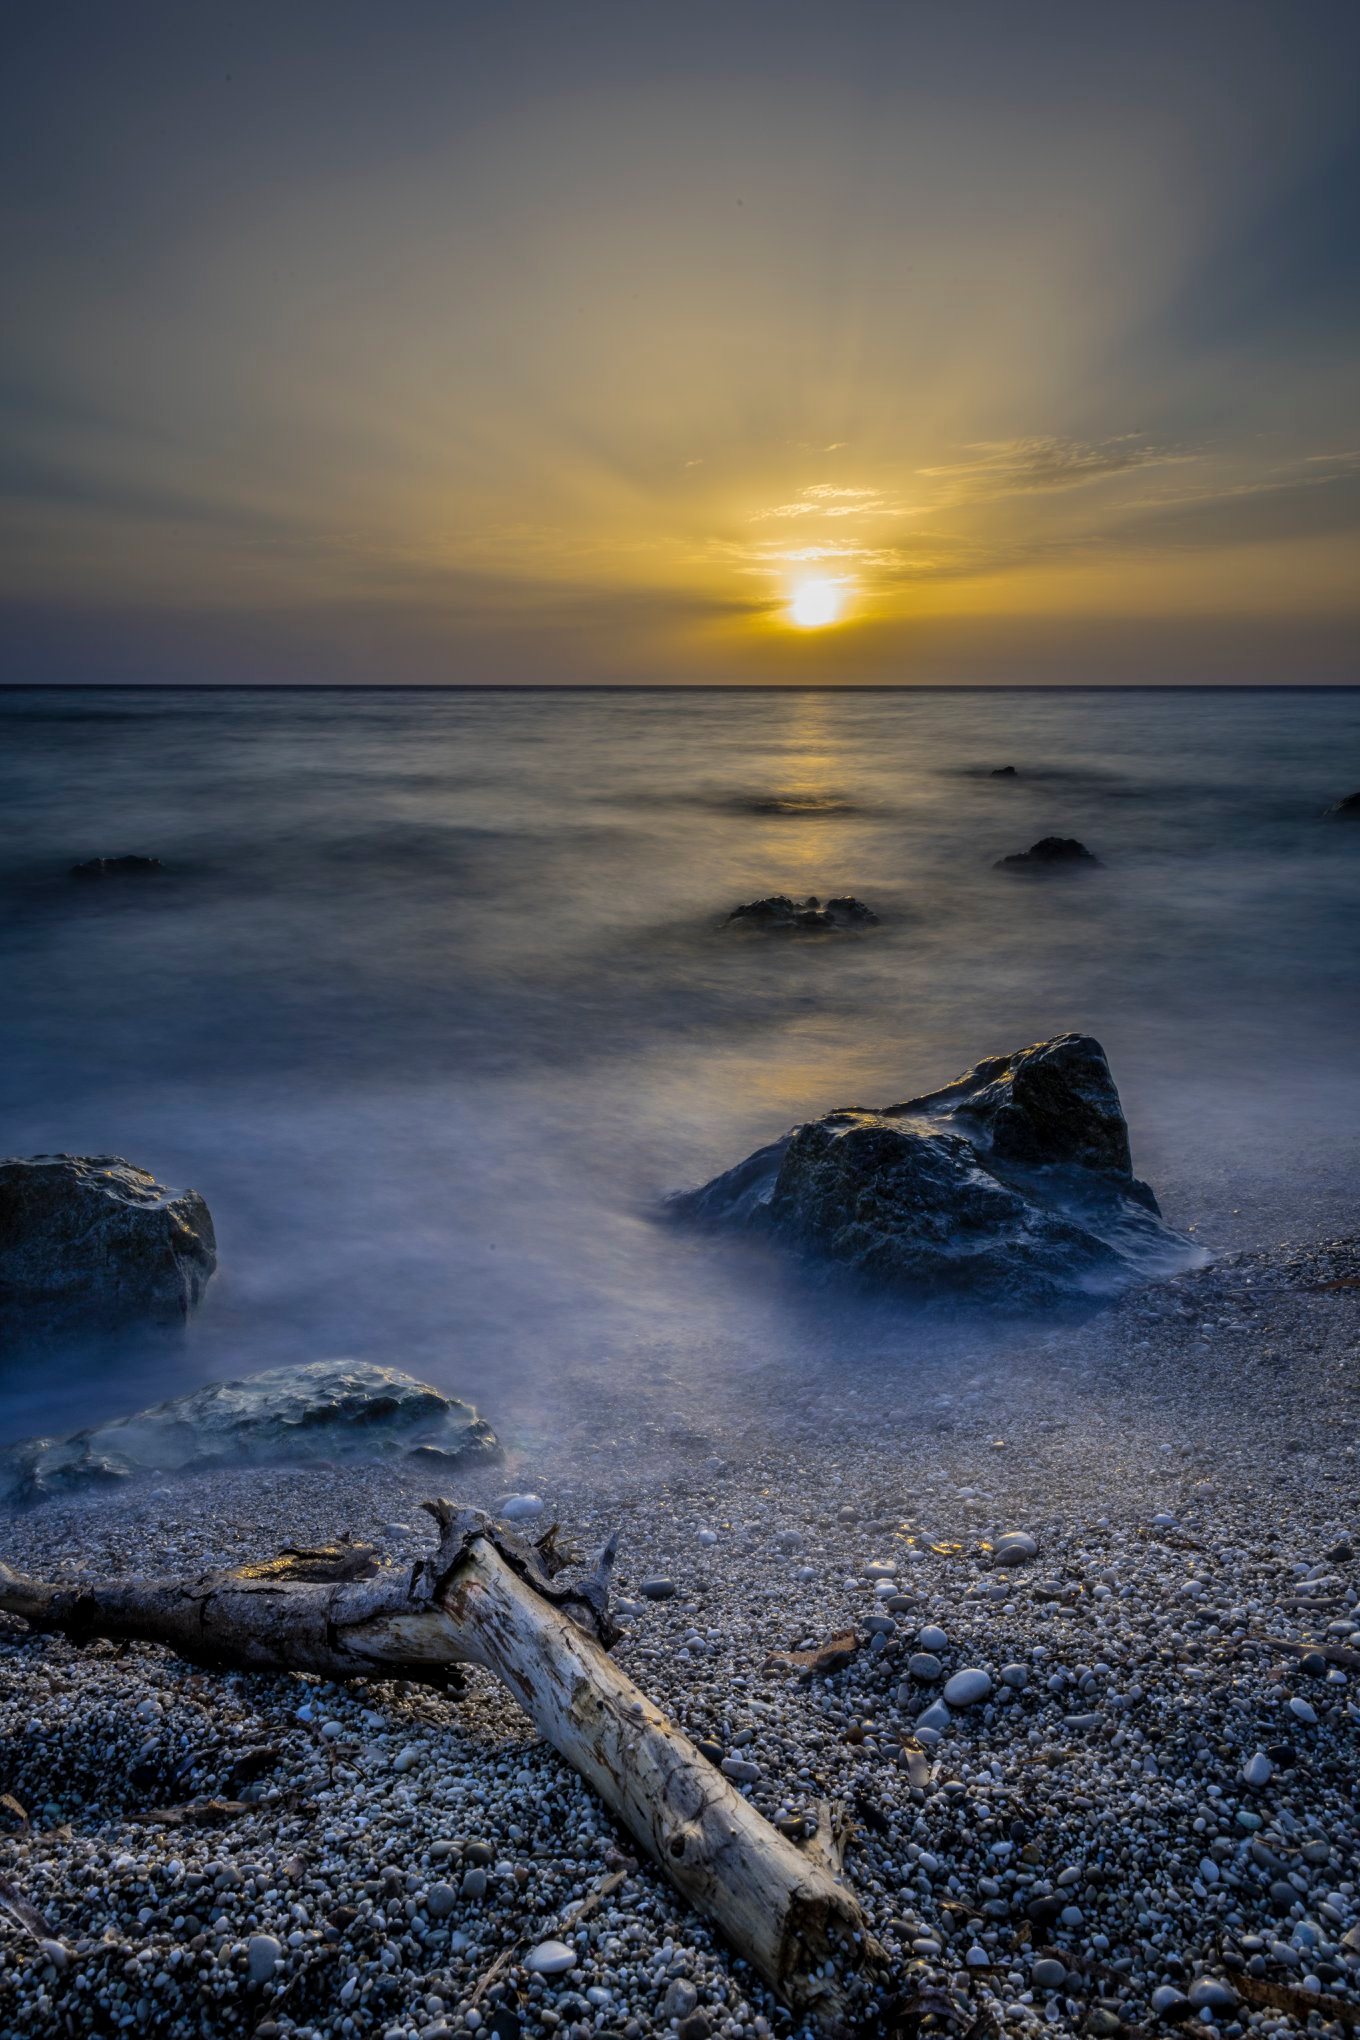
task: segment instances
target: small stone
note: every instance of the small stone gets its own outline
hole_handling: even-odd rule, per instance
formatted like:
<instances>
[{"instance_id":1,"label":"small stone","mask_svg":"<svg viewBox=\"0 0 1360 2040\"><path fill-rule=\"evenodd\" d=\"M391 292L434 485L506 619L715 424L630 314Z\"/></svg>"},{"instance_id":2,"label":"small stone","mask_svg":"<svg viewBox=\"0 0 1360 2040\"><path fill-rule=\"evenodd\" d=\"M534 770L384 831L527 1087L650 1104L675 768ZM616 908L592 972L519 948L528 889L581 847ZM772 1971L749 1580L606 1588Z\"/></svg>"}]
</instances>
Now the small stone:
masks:
<instances>
[{"instance_id":1,"label":"small stone","mask_svg":"<svg viewBox=\"0 0 1360 2040\"><path fill-rule=\"evenodd\" d=\"M502 1497L495 1505L493 1513L504 1521L532 1520L542 1514L544 1506L541 1496L531 1493L518 1493Z\"/></svg>"},{"instance_id":2,"label":"small stone","mask_svg":"<svg viewBox=\"0 0 1360 2040\"><path fill-rule=\"evenodd\" d=\"M393 1771L404 1774L414 1768L420 1760L421 1754L420 1750L414 1746L408 1745L401 1750L393 1760Z\"/></svg>"},{"instance_id":3,"label":"small stone","mask_svg":"<svg viewBox=\"0 0 1360 2040\"><path fill-rule=\"evenodd\" d=\"M1237 1992L1228 1984L1216 1978L1201 1976L1193 1981L1187 1994L1190 2005L1196 2009L1227 2010L1235 2008L1239 2001Z\"/></svg>"},{"instance_id":4,"label":"small stone","mask_svg":"<svg viewBox=\"0 0 1360 2040\"><path fill-rule=\"evenodd\" d=\"M1001 1683L1012 1690L1023 1690L1029 1683L1029 1671L1026 1665L1016 1662L1003 1666L1000 1673Z\"/></svg>"},{"instance_id":5,"label":"small stone","mask_svg":"<svg viewBox=\"0 0 1360 2040\"><path fill-rule=\"evenodd\" d=\"M996 1566L1013 1567L1026 1563L1038 1555L1038 1541L1027 1532L1011 1532L998 1539L994 1551L993 1561Z\"/></svg>"},{"instance_id":6,"label":"small stone","mask_svg":"<svg viewBox=\"0 0 1360 2040\"><path fill-rule=\"evenodd\" d=\"M1263 1787L1270 1781L1275 1768L1270 1759L1264 1752L1256 1751L1242 1768L1241 1777L1247 1785L1257 1788Z\"/></svg>"},{"instance_id":7,"label":"small stone","mask_svg":"<svg viewBox=\"0 0 1360 2040\"><path fill-rule=\"evenodd\" d=\"M684 2019L694 2012L698 2002L698 1993L693 1983L688 1978L674 1978L669 1986L663 2001L663 2016L667 2018Z\"/></svg>"},{"instance_id":8,"label":"small stone","mask_svg":"<svg viewBox=\"0 0 1360 2040\"><path fill-rule=\"evenodd\" d=\"M678 2029L678 2040L708 2040L712 2030L708 2018L701 2012L696 2011L680 2022Z\"/></svg>"},{"instance_id":9,"label":"small stone","mask_svg":"<svg viewBox=\"0 0 1360 2040\"><path fill-rule=\"evenodd\" d=\"M944 1698L950 1707L966 1707L985 1700L992 1691L992 1680L987 1672L979 1668L966 1668L954 1674L946 1683L944 1689Z\"/></svg>"},{"instance_id":10,"label":"small stone","mask_svg":"<svg viewBox=\"0 0 1360 2040\"><path fill-rule=\"evenodd\" d=\"M258 1986L270 1981L273 1977L277 1966L283 1957L283 1948L278 1940L268 1934L258 1934L250 1937L247 1947L247 1963L250 1982Z\"/></svg>"},{"instance_id":11,"label":"small stone","mask_svg":"<svg viewBox=\"0 0 1360 2040\"><path fill-rule=\"evenodd\" d=\"M1315 1725L1317 1721L1317 1715L1315 1710L1309 1702L1299 1697L1292 1697L1289 1702L1289 1709L1295 1718L1306 1725Z\"/></svg>"},{"instance_id":12,"label":"small stone","mask_svg":"<svg viewBox=\"0 0 1360 2040\"><path fill-rule=\"evenodd\" d=\"M647 1600L662 1601L673 1598L677 1590L675 1582L671 1578L659 1577L641 1583L638 1590Z\"/></svg>"},{"instance_id":13,"label":"small stone","mask_svg":"<svg viewBox=\"0 0 1360 2040\"><path fill-rule=\"evenodd\" d=\"M1160 1985L1152 1994L1150 2002L1153 2011L1160 2016L1178 2017L1191 2008L1189 2002L1180 1989L1170 1985Z\"/></svg>"},{"instance_id":14,"label":"small stone","mask_svg":"<svg viewBox=\"0 0 1360 2040\"><path fill-rule=\"evenodd\" d=\"M486 1869L480 1866L474 1866L465 1871L461 1883L461 1891L464 1898L479 1899L485 1896L488 1880Z\"/></svg>"},{"instance_id":15,"label":"small stone","mask_svg":"<svg viewBox=\"0 0 1360 2040\"><path fill-rule=\"evenodd\" d=\"M430 1887L426 1895L425 1907L432 1918L441 1919L447 1917L455 1908L457 1901L457 1895L452 1886L444 1881L439 1881Z\"/></svg>"},{"instance_id":16,"label":"small stone","mask_svg":"<svg viewBox=\"0 0 1360 2040\"><path fill-rule=\"evenodd\" d=\"M1031 1972L1032 1980L1036 1988L1043 1990L1056 1990L1061 1988L1066 1980L1067 1971L1065 1963L1052 1957L1042 1957L1034 1962Z\"/></svg>"},{"instance_id":17,"label":"small stone","mask_svg":"<svg viewBox=\"0 0 1360 2040\"><path fill-rule=\"evenodd\" d=\"M947 1648L948 1640L946 1633L937 1626L927 1625L919 1631L916 1640L919 1647L924 1652L937 1653Z\"/></svg>"},{"instance_id":18,"label":"small stone","mask_svg":"<svg viewBox=\"0 0 1360 2040\"><path fill-rule=\"evenodd\" d=\"M917 1731L939 1731L948 1727L952 1718L949 1707L941 1701L936 1701L918 1716L915 1724Z\"/></svg>"},{"instance_id":19,"label":"small stone","mask_svg":"<svg viewBox=\"0 0 1360 2040\"><path fill-rule=\"evenodd\" d=\"M723 1774L735 1783L742 1784L752 1784L758 1781L761 1775L761 1768L757 1763L737 1757L726 1757L721 1760L720 1767Z\"/></svg>"},{"instance_id":20,"label":"small stone","mask_svg":"<svg viewBox=\"0 0 1360 2040\"><path fill-rule=\"evenodd\" d=\"M930 1652L917 1652L908 1659L907 1671L913 1678L927 1682L937 1681L942 1675L943 1667L939 1657Z\"/></svg>"},{"instance_id":21,"label":"small stone","mask_svg":"<svg viewBox=\"0 0 1360 2040\"><path fill-rule=\"evenodd\" d=\"M535 1946L524 1959L524 1967L534 1973L547 1976L554 1976L564 1974L576 1966L577 1960L576 1950L559 1940L549 1939Z\"/></svg>"}]
</instances>

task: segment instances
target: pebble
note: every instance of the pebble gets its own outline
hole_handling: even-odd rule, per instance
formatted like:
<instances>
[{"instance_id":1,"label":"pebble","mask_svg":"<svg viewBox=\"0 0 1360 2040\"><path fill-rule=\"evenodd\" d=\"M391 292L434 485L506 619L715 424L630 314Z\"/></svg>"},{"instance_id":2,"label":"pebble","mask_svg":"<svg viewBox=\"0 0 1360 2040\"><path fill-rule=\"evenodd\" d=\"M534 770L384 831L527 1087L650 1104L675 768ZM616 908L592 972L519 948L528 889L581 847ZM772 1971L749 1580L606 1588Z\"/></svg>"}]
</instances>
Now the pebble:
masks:
<instances>
[{"instance_id":1,"label":"pebble","mask_svg":"<svg viewBox=\"0 0 1360 2040\"><path fill-rule=\"evenodd\" d=\"M761 1767L755 1761L729 1756L722 1759L719 1768L728 1779L738 1784L754 1784L761 1778Z\"/></svg>"},{"instance_id":2,"label":"pebble","mask_svg":"<svg viewBox=\"0 0 1360 2040\"><path fill-rule=\"evenodd\" d=\"M457 1903L457 1894L452 1886L444 1881L436 1881L428 1890L425 1901L426 1910L433 1919L444 1919L453 1912Z\"/></svg>"},{"instance_id":3,"label":"pebble","mask_svg":"<svg viewBox=\"0 0 1360 2040\"><path fill-rule=\"evenodd\" d=\"M253 1984L260 1985L271 1980L279 1963L283 1957L282 1944L269 1934L257 1934L250 1937L247 1947L247 1962L249 1979Z\"/></svg>"},{"instance_id":4,"label":"pebble","mask_svg":"<svg viewBox=\"0 0 1360 2040\"><path fill-rule=\"evenodd\" d=\"M1263 1751L1256 1751L1242 1767L1241 1775L1244 1783L1252 1787L1259 1788L1265 1786L1273 1776L1275 1767L1270 1758Z\"/></svg>"},{"instance_id":5,"label":"pebble","mask_svg":"<svg viewBox=\"0 0 1360 2040\"><path fill-rule=\"evenodd\" d=\"M932 1682L939 1680L942 1675L943 1667L940 1658L931 1652L917 1652L910 1656L907 1663L907 1670L911 1677L921 1681Z\"/></svg>"},{"instance_id":6,"label":"pebble","mask_svg":"<svg viewBox=\"0 0 1360 2040\"><path fill-rule=\"evenodd\" d=\"M533 1493L516 1493L501 1498L495 1505L493 1513L501 1519L510 1522L530 1520L543 1514L544 1503L541 1497Z\"/></svg>"},{"instance_id":7,"label":"pebble","mask_svg":"<svg viewBox=\"0 0 1360 2040\"><path fill-rule=\"evenodd\" d=\"M946 1703L951 1707L967 1707L985 1700L992 1691L992 1679L985 1670L978 1668L964 1668L952 1675L945 1683L943 1696Z\"/></svg>"},{"instance_id":8,"label":"pebble","mask_svg":"<svg viewBox=\"0 0 1360 2040\"><path fill-rule=\"evenodd\" d=\"M1032 1964L1031 1977L1035 1986L1042 1990L1056 1990L1062 1988L1066 1981L1067 1965L1062 1961L1048 1957L1041 1957Z\"/></svg>"},{"instance_id":9,"label":"pebble","mask_svg":"<svg viewBox=\"0 0 1360 2040\"><path fill-rule=\"evenodd\" d=\"M1315 1708L1306 1700L1297 1696L1291 1698L1288 1704L1291 1714L1298 1720L1306 1725L1316 1725L1318 1717Z\"/></svg>"},{"instance_id":10,"label":"pebble","mask_svg":"<svg viewBox=\"0 0 1360 2040\"><path fill-rule=\"evenodd\" d=\"M532 1973L547 1976L555 1976L565 1974L577 1965L577 1951L560 1940L550 1939L537 1944L524 1958L523 1967Z\"/></svg>"},{"instance_id":11,"label":"pebble","mask_svg":"<svg viewBox=\"0 0 1360 2040\"><path fill-rule=\"evenodd\" d=\"M677 1590L675 1581L667 1577L657 1577L643 1581L639 1586L638 1590L645 1599L652 1601L664 1601L674 1597Z\"/></svg>"},{"instance_id":12,"label":"pebble","mask_svg":"<svg viewBox=\"0 0 1360 2040\"><path fill-rule=\"evenodd\" d=\"M485 1896L488 1884L487 1870L480 1866L473 1866L465 1871L461 1881L461 1893L465 1898L479 1899Z\"/></svg>"},{"instance_id":13,"label":"pebble","mask_svg":"<svg viewBox=\"0 0 1360 2040\"><path fill-rule=\"evenodd\" d=\"M936 1654L948 1648L948 1637L943 1629L934 1625L927 1625L918 1631L916 1641L919 1648L924 1652Z\"/></svg>"},{"instance_id":14,"label":"pebble","mask_svg":"<svg viewBox=\"0 0 1360 2040\"><path fill-rule=\"evenodd\" d=\"M1037 1556L1039 1548L1037 1540L1027 1532L1011 1532L1005 1534L996 1541L993 1557L995 1565L1005 1567L1015 1567L1023 1564Z\"/></svg>"},{"instance_id":15,"label":"pebble","mask_svg":"<svg viewBox=\"0 0 1360 2040\"><path fill-rule=\"evenodd\" d=\"M1228 1983L1212 1977L1200 1976L1193 1981L1187 1993L1189 2003L1196 2009L1230 2010L1236 2007L1239 2001L1238 1994Z\"/></svg>"}]
</instances>

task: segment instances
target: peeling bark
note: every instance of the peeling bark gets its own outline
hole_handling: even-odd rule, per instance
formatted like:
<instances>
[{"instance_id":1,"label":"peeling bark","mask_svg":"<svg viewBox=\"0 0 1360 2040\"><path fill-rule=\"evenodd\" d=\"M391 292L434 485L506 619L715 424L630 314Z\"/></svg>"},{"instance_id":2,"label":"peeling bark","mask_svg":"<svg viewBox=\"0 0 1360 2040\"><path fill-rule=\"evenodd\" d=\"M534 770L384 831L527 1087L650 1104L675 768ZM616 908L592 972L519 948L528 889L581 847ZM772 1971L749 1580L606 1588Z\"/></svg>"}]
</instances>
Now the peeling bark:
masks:
<instances>
[{"instance_id":1,"label":"peeling bark","mask_svg":"<svg viewBox=\"0 0 1360 2040\"><path fill-rule=\"evenodd\" d=\"M588 1576L561 1579L551 1534L535 1549L477 1511L435 1501L426 1505L439 1529L438 1549L406 1574L380 1566L374 1549L350 1541L192 1580L126 1580L67 1588L28 1580L0 1565L0 1610L82 1642L97 1638L159 1643L198 1665L262 1672L301 1671L336 1680L405 1678L445 1688L469 1664L497 1675L552 1745L583 1775L642 1848L791 2008L833 2031L846 2013L855 1974L881 1957L841 1872L842 1830L831 1809L823 1808L818 1835L803 1848L777 1831L613 1662L607 1650L618 1634L607 1611L613 1540Z\"/></svg>"}]
</instances>

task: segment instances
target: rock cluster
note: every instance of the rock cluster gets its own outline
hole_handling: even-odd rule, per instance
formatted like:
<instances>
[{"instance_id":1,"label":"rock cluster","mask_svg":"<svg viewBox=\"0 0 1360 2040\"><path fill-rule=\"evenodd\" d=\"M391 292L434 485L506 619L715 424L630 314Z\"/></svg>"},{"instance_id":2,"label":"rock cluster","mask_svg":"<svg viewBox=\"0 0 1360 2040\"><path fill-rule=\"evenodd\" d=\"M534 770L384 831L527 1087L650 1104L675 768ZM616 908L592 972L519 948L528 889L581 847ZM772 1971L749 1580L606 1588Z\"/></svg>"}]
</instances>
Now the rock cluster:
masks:
<instances>
[{"instance_id":1,"label":"rock cluster","mask_svg":"<svg viewBox=\"0 0 1360 2040\"><path fill-rule=\"evenodd\" d=\"M135 877L159 872L163 868L160 858L134 854L126 854L112 857L97 857L82 861L71 867L70 875L82 879L94 879L114 877Z\"/></svg>"},{"instance_id":2,"label":"rock cluster","mask_svg":"<svg viewBox=\"0 0 1360 2040\"><path fill-rule=\"evenodd\" d=\"M924 1292L963 1292L985 1301L1033 1304L1115 1291L1134 1276L1189 1265L1202 1256L1162 1222L1153 1192L1132 1174L1127 1127L1103 1051L1092 1038L1069 1033L1006 1057L989 1058L940 1091L881 1109L847 1107L806 1123L701 1188L672 1200L677 1214L699 1221L758 1228L878 1280Z\"/></svg>"},{"instance_id":3,"label":"rock cluster","mask_svg":"<svg viewBox=\"0 0 1360 2040\"><path fill-rule=\"evenodd\" d=\"M777 932L824 932L877 925L879 917L854 896L837 896L822 902L815 895L798 902L785 895L774 895L740 906L726 917L723 925Z\"/></svg>"}]
</instances>

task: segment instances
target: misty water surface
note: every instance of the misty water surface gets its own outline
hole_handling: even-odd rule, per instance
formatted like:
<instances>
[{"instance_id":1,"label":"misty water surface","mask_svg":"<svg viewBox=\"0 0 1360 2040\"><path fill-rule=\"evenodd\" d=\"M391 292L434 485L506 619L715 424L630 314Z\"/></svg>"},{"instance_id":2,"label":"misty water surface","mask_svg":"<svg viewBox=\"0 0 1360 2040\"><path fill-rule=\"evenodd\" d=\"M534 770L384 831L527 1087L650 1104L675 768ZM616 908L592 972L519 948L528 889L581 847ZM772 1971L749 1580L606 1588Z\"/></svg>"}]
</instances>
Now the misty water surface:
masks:
<instances>
[{"instance_id":1,"label":"misty water surface","mask_svg":"<svg viewBox=\"0 0 1360 2040\"><path fill-rule=\"evenodd\" d=\"M1214 1247L1293 1238L1343 1221L1360 1118L1355 1039L1360 829L1320 813L1360 783L1360 695L1349 692L212 693L38 690L1 695L5 1151L116 1152L206 1196L218 1223L221 1269L187 1341L48 1365L10 1356L0 1377L4 1433L67 1427L220 1374L344 1351L405 1366L477 1398L500 1427L533 1431L570 1384L656 1372L710 1380L796 1352L848 1373L867 1342L909 1365L920 1328L902 1305L865 1303L762 1248L685 1234L655 1217L666 1191L704 1179L798 1119L842 1103L883 1103L939 1084L979 1057L1073 1028L1105 1044L1132 1126L1135 1160L1174 1221ZM769 941L719 928L726 910L768 892L859 894L883 916L865 935ZM1050 832L1080 836L1105 867L1036 883L994 871L993 860ZM156 879L82 884L67 875L75 860L126 851L162 858Z\"/></svg>"}]
</instances>

